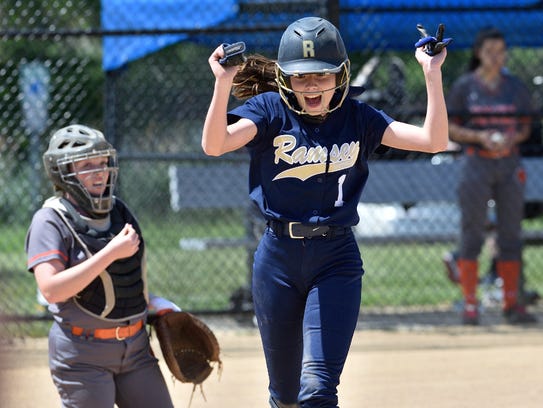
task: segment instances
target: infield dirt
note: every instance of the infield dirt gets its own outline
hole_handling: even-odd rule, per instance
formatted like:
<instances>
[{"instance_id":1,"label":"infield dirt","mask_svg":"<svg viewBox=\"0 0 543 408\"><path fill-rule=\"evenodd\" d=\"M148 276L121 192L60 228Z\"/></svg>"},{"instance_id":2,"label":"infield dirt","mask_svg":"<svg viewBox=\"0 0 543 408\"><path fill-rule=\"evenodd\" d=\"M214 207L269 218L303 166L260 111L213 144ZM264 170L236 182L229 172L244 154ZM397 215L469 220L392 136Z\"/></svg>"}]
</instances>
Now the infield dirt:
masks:
<instances>
[{"instance_id":1,"label":"infield dirt","mask_svg":"<svg viewBox=\"0 0 543 408\"><path fill-rule=\"evenodd\" d=\"M498 408L539 408L543 399L543 326L539 324L531 328L496 326L470 329L459 327L394 330L357 330L339 388L340 407L345 408L396 408L400 407L429 408L487 407ZM251 329L235 330L215 330L222 348L223 372L219 379L216 369L204 383L205 401L198 388L193 397L191 408L267 407L267 380L264 360L257 331ZM1 381L0 392L3 408L60 407L59 401L47 369L47 340L41 339L20 339L3 345L0 354ZM188 407L192 389L191 385L173 381L161 357L161 365L177 407ZM160 350L153 338L154 351Z\"/></svg>"}]
</instances>

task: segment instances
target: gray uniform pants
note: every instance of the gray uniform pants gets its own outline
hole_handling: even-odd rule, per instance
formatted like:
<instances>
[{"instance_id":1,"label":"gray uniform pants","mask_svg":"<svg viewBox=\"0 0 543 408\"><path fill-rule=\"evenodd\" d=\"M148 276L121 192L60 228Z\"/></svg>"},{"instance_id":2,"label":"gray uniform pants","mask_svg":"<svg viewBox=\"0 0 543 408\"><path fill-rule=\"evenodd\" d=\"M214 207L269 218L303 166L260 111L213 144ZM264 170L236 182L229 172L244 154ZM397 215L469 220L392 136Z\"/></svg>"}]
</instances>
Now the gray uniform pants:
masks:
<instances>
[{"instance_id":1,"label":"gray uniform pants","mask_svg":"<svg viewBox=\"0 0 543 408\"><path fill-rule=\"evenodd\" d=\"M497 229L497 242L500 260L520 261L522 248L521 231L521 223L523 218L524 200L525 174L518 155L497 159L484 158L475 155L464 155L458 188L459 203L461 210L461 221L460 258L474 260L478 259L485 237L485 228L488 221L487 210L487 203L491 198L496 202Z\"/></svg>"},{"instance_id":2,"label":"gray uniform pants","mask_svg":"<svg viewBox=\"0 0 543 408\"><path fill-rule=\"evenodd\" d=\"M54 323L49 334L49 362L51 374L62 401L62 407L79 408L113 408L115 403L120 408L174 407L156 358L150 354L149 339L145 330L141 330L138 334L122 341L89 339L75 336L61 328L58 324Z\"/></svg>"}]
</instances>

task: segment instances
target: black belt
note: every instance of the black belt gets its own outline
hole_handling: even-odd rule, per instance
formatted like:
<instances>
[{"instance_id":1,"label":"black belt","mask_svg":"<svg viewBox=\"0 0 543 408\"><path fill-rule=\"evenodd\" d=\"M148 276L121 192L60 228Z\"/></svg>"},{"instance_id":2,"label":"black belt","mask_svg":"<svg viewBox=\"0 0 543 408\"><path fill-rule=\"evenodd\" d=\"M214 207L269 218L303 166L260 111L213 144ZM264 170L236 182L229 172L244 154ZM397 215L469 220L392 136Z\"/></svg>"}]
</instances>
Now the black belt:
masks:
<instances>
[{"instance_id":1,"label":"black belt","mask_svg":"<svg viewBox=\"0 0 543 408\"><path fill-rule=\"evenodd\" d=\"M275 220L269 220L267 224L274 231L277 236L287 236L293 239L301 239L324 238L331 239L337 236L345 235L351 231L351 227L335 227L323 225L309 225L298 222L283 222Z\"/></svg>"}]
</instances>

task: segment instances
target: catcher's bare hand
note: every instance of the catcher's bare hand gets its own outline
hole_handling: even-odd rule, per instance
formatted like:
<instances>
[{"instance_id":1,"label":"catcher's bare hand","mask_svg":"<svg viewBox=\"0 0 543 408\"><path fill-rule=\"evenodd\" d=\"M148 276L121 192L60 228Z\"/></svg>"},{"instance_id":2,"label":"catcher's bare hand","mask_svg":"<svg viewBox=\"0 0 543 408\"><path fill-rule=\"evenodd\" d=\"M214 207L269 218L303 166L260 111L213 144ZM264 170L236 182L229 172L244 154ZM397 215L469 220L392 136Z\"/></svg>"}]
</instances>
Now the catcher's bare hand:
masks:
<instances>
[{"instance_id":1,"label":"catcher's bare hand","mask_svg":"<svg viewBox=\"0 0 543 408\"><path fill-rule=\"evenodd\" d=\"M131 224L125 224L124 228L105 246L115 254L116 259L120 259L129 257L133 255L138 251L140 242L140 238L138 234Z\"/></svg>"}]
</instances>

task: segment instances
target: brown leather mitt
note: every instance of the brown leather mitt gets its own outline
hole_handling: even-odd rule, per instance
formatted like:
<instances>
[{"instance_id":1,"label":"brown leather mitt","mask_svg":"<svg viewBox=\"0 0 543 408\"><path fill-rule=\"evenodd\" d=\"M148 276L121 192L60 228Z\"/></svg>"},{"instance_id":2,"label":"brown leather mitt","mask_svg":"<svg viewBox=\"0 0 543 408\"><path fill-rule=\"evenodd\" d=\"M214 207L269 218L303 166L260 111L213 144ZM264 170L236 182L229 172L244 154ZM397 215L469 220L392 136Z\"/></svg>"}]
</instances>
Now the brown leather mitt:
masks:
<instances>
[{"instance_id":1,"label":"brown leather mitt","mask_svg":"<svg viewBox=\"0 0 543 408\"><path fill-rule=\"evenodd\" d=\"M219 356L220 348L217 340L214 334L208 326L195 316L187 312L181 311L167 313L156 317L152 323L155 329L162 353L168 367L175 378L184 383L192 383L196 386L200 384L209 376L213 369L213 363L217 363L219 375L222 368L222 363Z\"/></svg>"}]
</instances>

